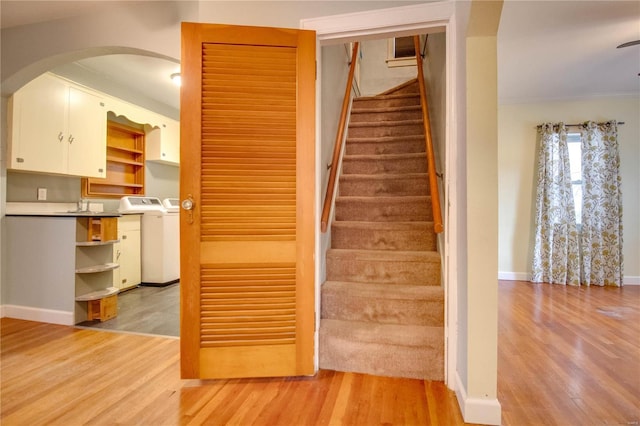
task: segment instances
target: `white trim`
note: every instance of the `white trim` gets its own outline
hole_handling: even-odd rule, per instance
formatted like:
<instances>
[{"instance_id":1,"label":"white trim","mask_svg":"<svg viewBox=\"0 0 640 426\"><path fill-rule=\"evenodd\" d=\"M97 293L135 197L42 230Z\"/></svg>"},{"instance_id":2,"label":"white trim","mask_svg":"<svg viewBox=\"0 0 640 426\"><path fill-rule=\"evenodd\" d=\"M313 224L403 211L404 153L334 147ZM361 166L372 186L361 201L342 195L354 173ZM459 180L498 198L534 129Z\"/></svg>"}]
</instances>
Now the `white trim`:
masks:
<instances>
[{"instance_id":1,"label":"white trim","mask_svg":"<svg viewBox=\"0 0 640 426\"><path fill-rule=\"evenodd\" d=\"M74 325L74 313L72 312L21 306L13 305L2 305L2 313L3 317L13 318L17 319L33 321L64 325Z\"/></svg>"},{"instance_id":2,"label":"white trim","mask_svg":"<svg viewBox=\"0 0 640 426\"><path fill-rule=\"evenodd\" d=\"M498 280L524 281L530 281L531 276L529 273L525 272L518 272L502 271L498 271Z\"/></svg>"},{"instance_id":3,"label":"white trim","mask_svg":"<svg viewBox=\"0 0 640 426\"><path fill-rule=\"evenodd\" d=\"M497 398L490 399L472 398L468 396L462 381L456 371L456 388L455 390L463 418L466 423L470 423L490 425L501 425L501 406Z\"/></svg>"},{"instance_id":4,"label":"white trim","mask_svg":"<svg viewBox=\"0 0 640 426\"><path fill-rule=\"evenodd\" d=\"M419 32L424 33L445 31L447 39L446 46L446 106L446 133L445 160L447 168L443 185L445 189L445 205L449 205L449 200L457 200L457 190L455 177L457 173L456 148L457 141L455 108L456 102L456 48L455 3L451 1L442 1L392 8L300 20L300 28L316 31L317 39L321 45L327 45L374 38L391 34L398 35L410 35ZM445 382L452 390L455 383L457 352L457 259L455 251L455 242L457 237L455 209L446 208L444 221L447 234L442 258L447 272L444 281L446 302L445 323ZM321 70L321 50L317 49L317 69ZM316 127L318 131L317 144L322 140L319 133L321 121L319 117ZM316 111L320 111L320 96L317 96ZM324 254L319 253L316 257L316 268L319 264L319 260ZM453 248L448 242L453 242Z\"/></svg>"},{"instance_id":5,"label":"white trim","mask_svg":"<svg viewBox=\"0 0 640 426\"><path fill-rule=\"evenodd\" d=\"M316 31L318 40L323 44L334 44L359 39L370 38L385 34L409 35L418 31L443 28L449 21L454 11L454 3L448 1L436 2L385 9L381 9L337 15L306 19L300 20L300 28Z\"/></svg>"},{"instance_id":6,"label":"white trim","mask_svg":"<svg viewBox=\"0 0 640 426\"><path fill-rule=\"evenodd\" d=\"M527 272L520 272L502 271L498 271L498 280L521 281L531 281L531 274ZM623 276L623 285L640 285L640 276Z\"/></svg>"}]
</instances>

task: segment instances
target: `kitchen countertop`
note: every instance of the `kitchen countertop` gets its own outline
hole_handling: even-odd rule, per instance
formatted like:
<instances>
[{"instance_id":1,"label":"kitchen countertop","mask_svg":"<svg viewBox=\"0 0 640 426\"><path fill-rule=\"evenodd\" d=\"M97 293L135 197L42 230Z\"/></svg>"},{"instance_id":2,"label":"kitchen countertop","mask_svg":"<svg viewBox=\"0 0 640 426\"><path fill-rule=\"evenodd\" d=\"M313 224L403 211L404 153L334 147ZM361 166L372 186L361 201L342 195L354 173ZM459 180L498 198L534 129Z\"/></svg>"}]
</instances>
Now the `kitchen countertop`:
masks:
<instances>
[{"instance_id":1,"label":"kitchen countertop","mask_svg":"<svg viewBox=\"0 0 640 426\"><path fill-rule=\"evenodd\" d=\"M122 214L118 212L101 212L79 211L72 211L50 212L46 212L18 212L6 213L6 216L33 216L60 217L118 217Z\"/></svg>"},{"instance_id":2,"label":"kitchen countertop","mask_svg":"<svg viewBox=\"0 0 640 426\"><path fill-rule=\"evenodd\" d=\"M115 210L107 211L102 211L102 204L98 203L91 203L88 210L77 210L77 203L43 203L21 202L7 202L5 216L28 216L51 217L118 217L122 214Z\"/></svg>"}]
</instances>

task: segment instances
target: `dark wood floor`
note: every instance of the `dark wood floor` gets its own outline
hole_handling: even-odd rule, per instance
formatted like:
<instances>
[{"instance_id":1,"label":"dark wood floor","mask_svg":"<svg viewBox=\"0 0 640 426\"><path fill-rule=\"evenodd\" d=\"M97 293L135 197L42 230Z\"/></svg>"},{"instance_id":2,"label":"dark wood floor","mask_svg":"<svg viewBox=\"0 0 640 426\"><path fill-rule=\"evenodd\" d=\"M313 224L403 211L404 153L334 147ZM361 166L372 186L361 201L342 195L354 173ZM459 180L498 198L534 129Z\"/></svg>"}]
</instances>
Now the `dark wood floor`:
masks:
<instances>
[{"instance_id":1,"label":"dark wood floor","mask_svg":"<svg viewBox=\"0 0 640 426\"><path fill-rule=\"evenodd\" d=\"M454 394L441 383L322 371L314 377L296 378L199 381L179 379L179 339L97 331L3 318L1 322L0 422L3 426L47 424L64 425L96 424L147 425L221 424L254 425L422 425L431 424L456 425L463 424ZM503 425L637 425L640 418L640 287L608 288L579 288L532 284L524 282L500 282L499 289L498 395L503 411Z\"/></svg>"},{"instance_id":2,"label":"dark wood floor","mask_svg":"<svg viewBox=\"0 0 640 426\"><path fill-rule=\"evenodd\" d=\"M98 320L84 322L78 325L83 327L157 335L166 336L179 336L179 311L180 307L179 282L164 287L140 286L124 292L118 295L118 314L115 318L102 322Z\"/></svg>"}]
</instances>

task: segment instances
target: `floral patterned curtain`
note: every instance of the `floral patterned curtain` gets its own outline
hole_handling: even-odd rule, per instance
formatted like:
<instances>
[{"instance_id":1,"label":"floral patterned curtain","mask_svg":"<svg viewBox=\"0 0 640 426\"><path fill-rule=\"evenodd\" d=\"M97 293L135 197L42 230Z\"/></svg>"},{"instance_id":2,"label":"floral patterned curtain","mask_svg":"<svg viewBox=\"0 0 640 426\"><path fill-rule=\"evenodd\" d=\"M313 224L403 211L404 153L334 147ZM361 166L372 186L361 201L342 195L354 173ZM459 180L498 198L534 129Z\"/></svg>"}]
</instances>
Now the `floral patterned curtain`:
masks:
<instances>
[{"instance_id":1,"label":"floral patterned curtain","mask_svg":"<svg viewBox=\"0 0 640 426\"><path fill-rule=\"evenodd\" d=\"M588 122L582 126L582 175L583 199L581 240L582 256L582 284L587 285L606 285L621 286L623 278L623 257L622 248L623 238L622 209L620 165L617 136L617 125L614 120L603 124Z\"/></svg>"},{"instance_id":2,"label":"floral patterned curtain","mask_svg":"<svg viewBox=\"0 0 640 426\"><path fill-rule=\"evenodd\" d=\"M556 124L546 123L539 127L540 143L538 162L538 181L537 185L534 252L532 267L532 281L576 285L580 284L579 242L572 189L567 141L567 130L563 123Z\"/></svg>"}]
</instances>

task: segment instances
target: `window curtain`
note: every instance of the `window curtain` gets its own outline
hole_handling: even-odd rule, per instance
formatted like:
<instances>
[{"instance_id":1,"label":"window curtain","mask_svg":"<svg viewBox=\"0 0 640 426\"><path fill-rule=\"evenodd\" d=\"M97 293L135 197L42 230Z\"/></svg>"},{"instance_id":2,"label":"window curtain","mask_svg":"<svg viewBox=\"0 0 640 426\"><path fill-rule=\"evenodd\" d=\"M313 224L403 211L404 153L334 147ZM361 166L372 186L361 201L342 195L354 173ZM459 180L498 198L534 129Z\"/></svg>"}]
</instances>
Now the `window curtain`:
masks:
<instances>
[{"instance_id":1,"label":"window curtain","mask_svg":"<svg viewBox=\"0 0 640 426\"><path fill-rule=\"evenodd\" d=\"M563 123L556 124L546 123L539 126L540 142L536 203L535 230L535 238L532 268L532 281L576 285L580 284L579 237L577 229L571 180L566 127Z\"/></svg>"},{"instance_id":2,"label":"window curtain","mask_svg":"<svg viewBox=\"0 0 640 426\"><path fill-rule=\"evenodd\" d=\"M582 162L583 200L581 237L582 273L582 284L587 285L604 285L621 286L623 278L623 255L622 250L623 236L621 178L619 171L620 163L617 136L617 124L614 120L600 125L590 121L582 125Z\"/></svg>"}]
</instances>

